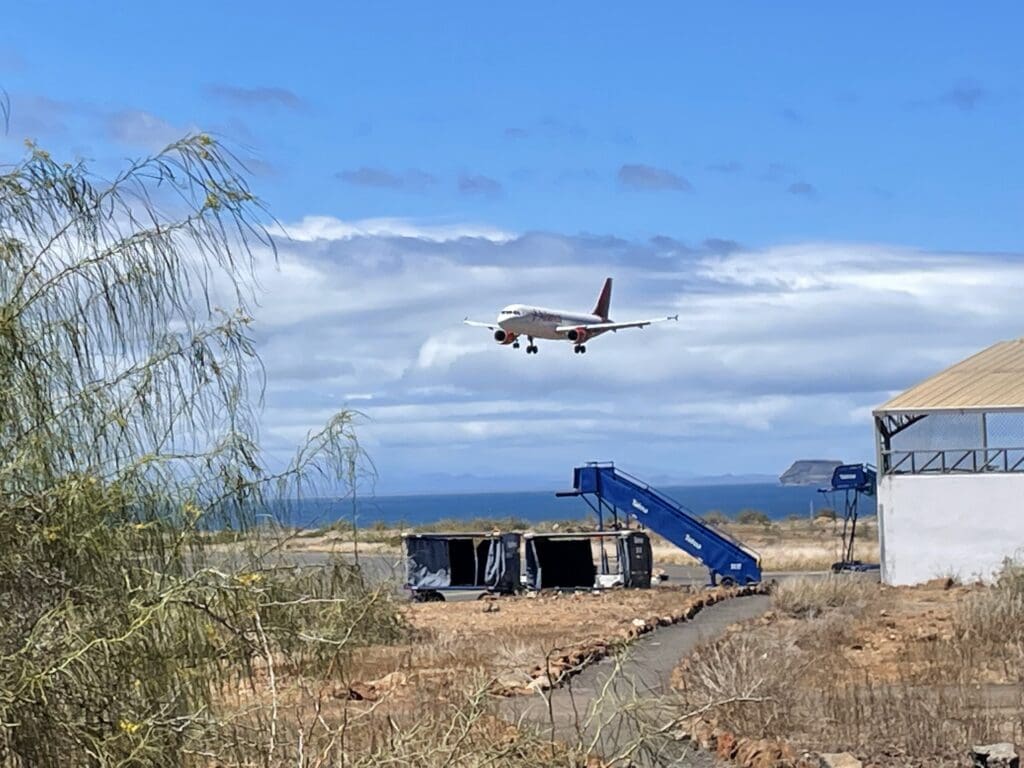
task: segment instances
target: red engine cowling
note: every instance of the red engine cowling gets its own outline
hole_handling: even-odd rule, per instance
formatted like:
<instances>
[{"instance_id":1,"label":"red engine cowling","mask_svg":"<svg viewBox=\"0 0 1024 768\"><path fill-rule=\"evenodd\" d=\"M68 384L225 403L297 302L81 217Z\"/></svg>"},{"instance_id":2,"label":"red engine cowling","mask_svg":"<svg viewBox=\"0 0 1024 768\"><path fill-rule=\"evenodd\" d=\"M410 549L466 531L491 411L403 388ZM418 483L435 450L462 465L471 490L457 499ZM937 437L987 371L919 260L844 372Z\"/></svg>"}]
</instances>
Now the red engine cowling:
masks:
<instances>
[{"instance_id":1,"label":"red engine cowling","mask_svg":"<svg viewBox=\"0 0 1024 768\"><path fill-rule=\"evenodd\" d=\"M494 338L497 343L504 345L513 344L517 339L517 334L500 329L494 331Z\"/></svg>"},{"instance_id":2,"label":"red engine cowling","mask_svg":"<svg viewBox=\"0 0 1024 768\"><path fill-rule=\"evenodd\" d=\"M574 329L569 330L566 335L569 340L577 343L581 343L585 342L589 335L585 327L579 327Z\"/></svg>"}]
</instances>

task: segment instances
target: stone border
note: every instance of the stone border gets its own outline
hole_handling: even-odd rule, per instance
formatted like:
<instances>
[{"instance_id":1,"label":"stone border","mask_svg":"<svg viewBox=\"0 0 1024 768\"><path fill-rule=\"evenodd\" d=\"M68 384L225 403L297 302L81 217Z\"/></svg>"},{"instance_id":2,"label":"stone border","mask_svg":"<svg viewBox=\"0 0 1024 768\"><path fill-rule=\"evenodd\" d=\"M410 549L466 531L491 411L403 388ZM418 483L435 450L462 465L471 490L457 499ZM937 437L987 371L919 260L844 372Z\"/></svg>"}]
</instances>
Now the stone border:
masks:
<instances>
[{"instance_id":1,"label":"stone border","mask_svg":"<svg viewBox=\"0 0 1024 768\"><path fill-rule=\"evenodd\" d=\"M700 715L695 715L685 719L678 724L680 740L690 742L699 749L713 753L721 760L746 768L861 768L862 762L850 753L830 753L798 752L794 746L784 739L752 738L741 736L717 725L715 721ZM765 625L775 620L775 613L771 611L759 618L731 625L726 631L727 636L751 625ZM679 675L684 673L691 660L687 656L672 672L672 683L675 688Z\"/></svg>"},{"instance_id":2,"label":"stone border","mask_svg":"<svg viewBox=\"0 0 1024 768\"><path fill-rule=\"evenodd\" d=\"M645 619L634 618L628 628L617 637L580 642L558 650L556 654L548 658L545 665L536 665L525 673L527 682L497 679L491 682L488 692L501 698L535 694L559 687L591 665L617 652L636 640L660 627L665 627L691 620L704 608L728 599L757 594L769 594L769 585L763 583L735 588L718 588L691 596L681 607L665 614L652 616ZM340 687L336 697L357 701L377 701L397 685L406 682L403 672L392 672L377 680L352 682L343 691Z\"/></svg>"},{"instance_id":3,"label":"stone border","mask_svg":"<svg viewBox=\"0 0 1024 768\"><path fill-rule=\"evenodd\" d=\"M811 753L798 754L792 745L782 740L766 739L755 739L739 736L715 725L710 721L698 716L679 723L681 740L689 741L702 750L714 753L719 758L747 768L818 768L823 763L818 755Z\"/></svg>"},{"instance_id":4,"label":"stone border","mask_svg":"<svg viewBox=\"0 0 1024 768\"><path fill-rule=\"evenodd\" d=\"M596 640L576 644L564 649L558 649L557 655L548 658L545 665L537 665L527 672L530 681L521 685L512 685L495 681L491 687L491 693L505 697L534 694L559 687L591 665L626 647L640 637L660 628L691 620L703 609L724 600L756 594L768 594L770 587L763 583L735 588L720 588L697 595L685 602L682 607L669 613L643 619L635 618L622 636L608 640Z\"/></svg>"}]
</instances>

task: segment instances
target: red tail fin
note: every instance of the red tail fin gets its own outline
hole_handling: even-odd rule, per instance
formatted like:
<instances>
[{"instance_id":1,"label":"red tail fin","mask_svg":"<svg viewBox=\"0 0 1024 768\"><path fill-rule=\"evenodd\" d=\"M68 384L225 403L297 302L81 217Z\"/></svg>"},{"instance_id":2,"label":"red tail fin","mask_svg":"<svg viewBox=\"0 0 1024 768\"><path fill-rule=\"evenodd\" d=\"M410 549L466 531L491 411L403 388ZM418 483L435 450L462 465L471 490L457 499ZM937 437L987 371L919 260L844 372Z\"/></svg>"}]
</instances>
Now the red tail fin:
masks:
<instances>
[{"instance_id":1,"label":"red tail fin","mask_svg":"<svg viewBox=\"0 0 1024 768\"><path fill-rule=\"evenodd\" d=\"M606 321L609 317L612 282L612 278L608 277L605 281L601 292L592 314L597 316Z\"/></svg>"}]
</instances>

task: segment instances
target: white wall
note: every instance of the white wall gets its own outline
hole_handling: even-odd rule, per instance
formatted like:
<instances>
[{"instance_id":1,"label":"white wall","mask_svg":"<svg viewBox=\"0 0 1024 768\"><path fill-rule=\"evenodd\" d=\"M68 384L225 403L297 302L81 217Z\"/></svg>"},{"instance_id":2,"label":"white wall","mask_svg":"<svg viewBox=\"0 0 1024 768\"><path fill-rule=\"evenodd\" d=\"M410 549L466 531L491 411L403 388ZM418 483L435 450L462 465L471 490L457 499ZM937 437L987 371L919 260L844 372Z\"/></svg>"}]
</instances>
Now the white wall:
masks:
<instances>
[{"instance_id":1,"label":"white wall","mask_svg":"<svg viewBox=\"0 0 1024 768\"><path fill-rule=\"evenodd\" d=\"M963 580L990 579L1006 557L1024 557L1024 474L989 474L985 475L895 475L882 477L878 484L878 496L883 582L890 584L913 584L944 576L956 576Z\"/></svg>"}]
</instances>

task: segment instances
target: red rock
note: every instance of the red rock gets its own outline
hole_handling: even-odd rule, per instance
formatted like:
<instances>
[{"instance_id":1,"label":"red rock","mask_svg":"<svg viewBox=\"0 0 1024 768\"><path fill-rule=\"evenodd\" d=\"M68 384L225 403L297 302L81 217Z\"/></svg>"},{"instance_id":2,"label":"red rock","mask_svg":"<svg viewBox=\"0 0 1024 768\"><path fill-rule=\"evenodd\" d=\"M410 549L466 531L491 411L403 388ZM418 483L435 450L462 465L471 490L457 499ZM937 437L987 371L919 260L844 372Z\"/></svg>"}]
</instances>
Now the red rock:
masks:
<instances>
[{"instance_id":1,"label":"red rock","mask_svg":"<svg viewBox=\"0 0 1024 768\"><path fill-rule=\"evenodd\" d=\"M737 741L736 737L733 733L726 731L717 737L716 752L721 759L731 760L737 752Z\"/></svg>"}]
</instances>

